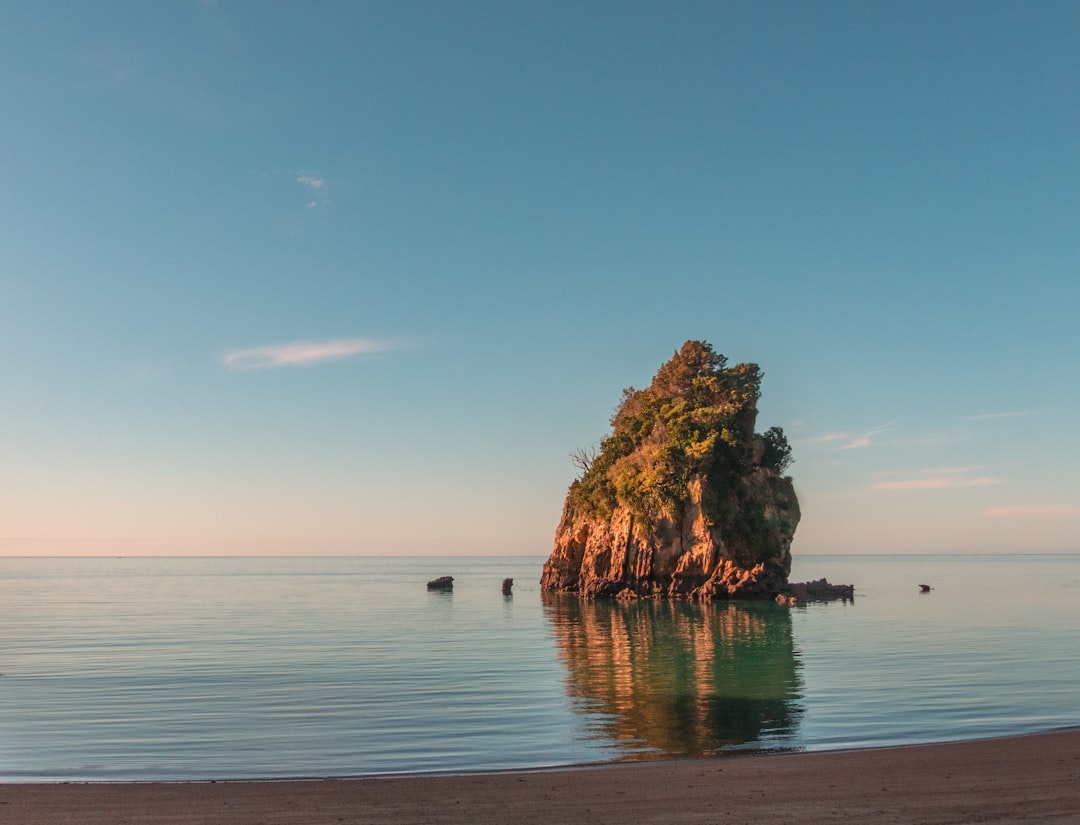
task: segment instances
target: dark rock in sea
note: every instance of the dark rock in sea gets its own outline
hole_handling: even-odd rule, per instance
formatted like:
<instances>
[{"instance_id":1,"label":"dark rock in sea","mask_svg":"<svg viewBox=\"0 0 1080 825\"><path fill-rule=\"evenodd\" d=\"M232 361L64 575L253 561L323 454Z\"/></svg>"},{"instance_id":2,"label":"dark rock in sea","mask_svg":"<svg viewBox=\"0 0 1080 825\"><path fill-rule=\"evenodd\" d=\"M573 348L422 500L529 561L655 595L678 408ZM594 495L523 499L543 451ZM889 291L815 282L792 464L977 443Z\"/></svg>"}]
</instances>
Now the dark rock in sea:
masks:
<instances>
[{"instance_id":1,"label":"dark rock in sea","mask_svg":"<svg viewBox=\"0 0 1080 825\"><path fill-rule=\"evenodd\" d=\"M924 593L928 593L932 590L931 586L927 584L919 584L920 592Z\"/></svg>"},{"instance_id":2,"label":"dark rock in sea","mask_svg":"<svg viewBox=\"0 0 1080 825\"><path fill-rule=\"evenodd\" d=\"M502 582L502 595L512 595L513 578L505 578Z\"/></svg>"},{"instance_id":3,"label":"dark rock in sea","mask_svg":"<svg viewBox=\"0 0 1080 825\"><path fill-rule=\"evenodd\" d=\"M790 447L781 429L772 428L762 435L754 433L762 372L753 363L726 367L727 360L704 341L688 341L656 374L648 389L627 389L612 419L612 431L597 450L580 450L571 457L583 473L569 488L551 554L543 569L541 588L548 592L575 592L584 596L629 599L644 597L686 597L700 600L774 598L786 585L791 563L790 545L801 515L792 480L784 474L791 461Z\"/></svg>"},{"instance_id":4,"label":"dark rock in sea","mask_svg":"<svg viewBox=\"0 0 1080 825\"><path fill-rule=\"evenodd\" d=\"M427 585L427 589L433 591L452 591L454 578L451 576L442 576L428 582Z\"/></svg>"},{"instance_id":5,"label":"dark rock in sea","mask_svg":"<svg viewBox=\"0 0 1080 825\"><path fill-rule=\"evenodd\" d=\"M776 597L776 601L781 604L789 606L795 606L816 601L854 601L854 585L832 584L823 578L815 581L787 584Z\"/></svg>"}]
</instances>

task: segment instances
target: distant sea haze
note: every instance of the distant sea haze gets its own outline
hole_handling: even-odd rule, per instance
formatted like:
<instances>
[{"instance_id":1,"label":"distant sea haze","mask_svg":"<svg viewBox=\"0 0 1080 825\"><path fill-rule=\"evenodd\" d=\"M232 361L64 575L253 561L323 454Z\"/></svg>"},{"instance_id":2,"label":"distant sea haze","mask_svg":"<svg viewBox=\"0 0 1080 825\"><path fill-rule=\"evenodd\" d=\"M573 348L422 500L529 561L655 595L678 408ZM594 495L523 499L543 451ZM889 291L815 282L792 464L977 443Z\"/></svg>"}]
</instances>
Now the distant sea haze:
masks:
<instances>
[{"instance_id":1,"label":"distant sea haze","mask_svg":"<svg viewBox=\"0 0 1080 825\"><path fill-rule=\"evenodd\" d=\"M797 557L792 579L826 578L856 584L856 601L785 608L771 603L595 602L539 593L542 558L0 558L0 781L206 779L478 771L632 759L674 758L733 751L848 748L985 737L1080 725L1080 610L1080 556ZM425 582L442 574L456 577L453 593L428 593ZM500 591L507 577L515 579L511 596Z\"/></svg>"}]
</instances>

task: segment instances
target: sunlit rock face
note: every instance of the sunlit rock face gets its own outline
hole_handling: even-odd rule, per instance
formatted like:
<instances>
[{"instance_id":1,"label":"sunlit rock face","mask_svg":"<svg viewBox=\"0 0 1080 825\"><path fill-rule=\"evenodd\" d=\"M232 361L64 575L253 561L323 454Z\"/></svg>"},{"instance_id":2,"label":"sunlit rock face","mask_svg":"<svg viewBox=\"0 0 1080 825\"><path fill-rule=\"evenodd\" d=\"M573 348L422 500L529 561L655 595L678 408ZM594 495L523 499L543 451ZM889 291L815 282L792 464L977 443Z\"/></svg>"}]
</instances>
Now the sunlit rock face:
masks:
<instances>
[{"instance_id":1,"label":"sunlit rock face","mask_svg":"<svg viewBox=\"0 0 1080 825\"><path fill-rule=\"evenodd\" d=\"M555 535L554 549L544 567L541 583L544 590L580 593L588 597L631 596L682 596L701 599L772 598L786 585L791 565L791 543L801 515L792 481L758 465L745 476L730 479L719 489L704 476L693 477L688 484L688 501L681 514L659 513L649 520L635 515L628 506L618 506L609 518L577 512L568 499ZM748 508L755 512L755 529L750 536L743 526Z\"/></svg>"},{"instance_id":2,"label":"sunlit rock face","mask_svg":"<svg viewBox=\"0 0 1080 825\"><path fill-rule=\"evenodd\" d=\"M762 374L754 363L731 366L704 341L688 341L656 374L647 389L627 389L612 419L612 431L596 451L577 451L575 461L583 473L570 487L541 582L545 592L574 592L590 597L682 596L704 600L739 598L772 598L785 587L791 564L791 543L801 515L792 480L783 474L791 461L791 450L781 429L773 427L763 434L754 433Z\"/></svg>"}]
</instances>

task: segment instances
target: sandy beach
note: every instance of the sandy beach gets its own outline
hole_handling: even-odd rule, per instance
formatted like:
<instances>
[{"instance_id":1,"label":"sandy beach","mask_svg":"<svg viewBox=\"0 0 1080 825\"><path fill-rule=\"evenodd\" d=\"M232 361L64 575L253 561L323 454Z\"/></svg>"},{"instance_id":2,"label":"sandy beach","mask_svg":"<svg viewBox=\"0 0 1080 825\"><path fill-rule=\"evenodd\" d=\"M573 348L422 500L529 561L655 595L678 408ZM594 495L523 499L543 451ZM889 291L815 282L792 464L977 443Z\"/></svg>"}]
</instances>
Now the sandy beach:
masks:
<instances>
[{"instance_id":1,"label":"sandy beach","mask_svg":"<svg viewBox=\"0 0 1080 825\"><path fill-rule=\"evenodd\" d=\"M741 756L478 775L253 782L166 783L0 784L0 820L7 825L61 825L67 823L149 824L218 823L225 825L413 823L612 823L642 825L646 823L875 823L1080 823L1080 729L1022 737L860 751Z\"/></svg>"}]
</instances>

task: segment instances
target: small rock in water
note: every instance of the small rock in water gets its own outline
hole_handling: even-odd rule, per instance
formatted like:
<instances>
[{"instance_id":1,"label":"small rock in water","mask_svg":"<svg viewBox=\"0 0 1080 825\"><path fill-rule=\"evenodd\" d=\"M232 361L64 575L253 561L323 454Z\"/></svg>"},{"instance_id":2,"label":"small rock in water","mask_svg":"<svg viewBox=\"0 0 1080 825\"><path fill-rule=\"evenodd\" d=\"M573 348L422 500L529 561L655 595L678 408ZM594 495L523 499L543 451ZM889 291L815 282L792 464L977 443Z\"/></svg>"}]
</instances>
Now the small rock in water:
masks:
<instances>
[{"instance_id":1,"label":"small rock in water","mask_svg":"<svg viewBox=\"0 0 1080 825\"><path fill-rule=\"evenodd\" d=\"M926 584L919 584L920 592L925 593L930 592L932 589L930 585Z\"/></svg>"},{"instance_id":2,"label":"small rock in water","mask_svg":"<svg viewBox=\"0 0 1080 825\"><path fill-rule=\"evenodd\" d=\"M502 582L502 595L512 595L513 578L505 578Z\"/></svg>"},{"instance_id":3,"label":"small rock in water","mask_svg":"<svg viewBox=\"0 0 1080 825\"><path fill-rule=\"evenodd\" d=\"M775 598L778 603L789 606L796 606L812 601L854 601L854 585L832 584L823 578L815 581L788 584Z\"/></svg>"},{"instance_id":4,"label":"small rock in water","mask_svg":"<svg viewBox=\"0 0 1080 825\"><path fill-rule=\"evenodd\" d=\"M443 576L432 580L427 583L427 590L444 591L453 591L453 582L454 580L452 576Z\"/></svg>"}]
</instances>

